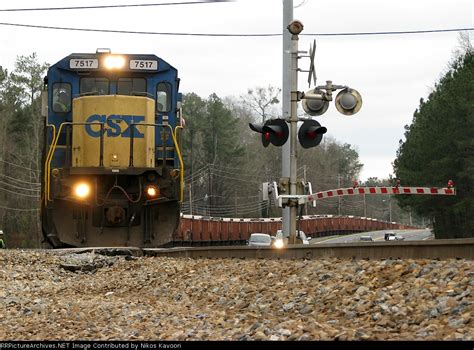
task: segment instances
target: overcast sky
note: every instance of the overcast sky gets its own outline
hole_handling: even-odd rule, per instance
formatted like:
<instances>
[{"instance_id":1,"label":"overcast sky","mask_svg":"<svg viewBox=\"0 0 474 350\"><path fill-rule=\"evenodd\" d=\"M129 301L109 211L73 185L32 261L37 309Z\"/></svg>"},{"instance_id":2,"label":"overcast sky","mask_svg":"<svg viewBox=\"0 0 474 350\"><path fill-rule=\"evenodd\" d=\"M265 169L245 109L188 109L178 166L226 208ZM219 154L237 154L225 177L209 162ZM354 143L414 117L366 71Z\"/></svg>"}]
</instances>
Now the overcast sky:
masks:
<instances>
[{"instance_id":1,"label":"overcast sky","mask_svg":"<svg viewBox=\"0 0 474 350\"><path fill-rule=\"evenodd\" d=\"M316 68L319 85L328 80L358 89L363 98L363 106L360 112L350 117L339 114L332 103L327 113L316 119L328 129L328 134L343 143L349 143L358 151L364 167L361 176L363 180L369 177L387 178L393 171L391 164L395 158L399 140L403 138L404 125L409 124L422 96L426 98L453 56L453 52L458 46L458 32L402 35L336 37L332 36L300 36L300 50L307 50L314 37L317 41ZM282 37L206 37L112 34L23 28L0 25L0 65L12 71L17 55L28 55L36 51L40 60L52 64L73 52L94 52L98 48L108 48L117 53L154 53L178 68L182 92L194 92L203 97L215 92L219 97L244 95L249 87L274 85L280 87L282 82ZM239 0L234 2L192 5L63 11L0 12L0 22L63 27L156 32L253 34L258 33L282 33L283 0ZM473 27L473 0L410 0L386 1L368 0L350 1L294 0L294 18L304 22L304 33L329 33L427 30ZM159 3L164 0L115 0L47 1L17 0L0 2L0 9L17 8ZM299 90L307 90L307 74L302 72L299 76ZM299 64L303 70L309 66L308 59L300 59Z\"/></svg>"}]
</instances>

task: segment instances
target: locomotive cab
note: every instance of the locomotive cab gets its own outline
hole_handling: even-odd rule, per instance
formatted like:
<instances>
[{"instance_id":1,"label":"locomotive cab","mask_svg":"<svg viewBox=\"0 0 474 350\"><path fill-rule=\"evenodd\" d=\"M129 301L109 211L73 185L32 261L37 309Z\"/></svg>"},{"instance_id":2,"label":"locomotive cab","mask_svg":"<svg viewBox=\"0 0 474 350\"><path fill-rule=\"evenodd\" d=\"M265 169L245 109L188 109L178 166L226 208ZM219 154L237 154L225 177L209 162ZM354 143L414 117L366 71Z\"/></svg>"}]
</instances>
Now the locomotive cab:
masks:
<instances>
[{"instance_id":1,"label":"locomotive cab","mask_svg":"<svg viewBox=\"0 0 474 350\"><path fill-rule=\"evenodd\" d=\"M156 247L169 244L176 233L179 222L183 183L183 164L178 142L181 125L179 83L176 69L155 55L113 55L108 51L94 54L72 54L50 67L45 83L47 89L44 95L45 137L43 176L42 225L45 238L53 247L70 246L123 246Z\"/></svg>"}]
</instances>

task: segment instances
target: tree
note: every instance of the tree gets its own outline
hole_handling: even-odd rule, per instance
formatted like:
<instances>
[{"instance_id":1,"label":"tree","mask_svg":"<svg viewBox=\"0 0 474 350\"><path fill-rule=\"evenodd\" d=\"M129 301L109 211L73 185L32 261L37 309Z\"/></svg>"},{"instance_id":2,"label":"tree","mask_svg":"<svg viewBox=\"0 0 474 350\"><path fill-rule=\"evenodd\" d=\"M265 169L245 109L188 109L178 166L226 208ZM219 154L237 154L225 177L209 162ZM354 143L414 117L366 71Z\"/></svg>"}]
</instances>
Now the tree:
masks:
<instances>
[{"instance_id":1,"label":"tree","mask_svg":"<svg viewBox=\"0 0 474 350\"><path fill-rule=\"evenodd\" d=\"M204 100L194 93L190 93L183 96L183 112L186 123L185 133L183 135L183 156L185 164L185 169L188 169L189 173L192 174L195 168L196 159L200 158L199 152L201 150L199 145L202 144L201 135L202 128L201 123L206 112L206 103Z\"/></svg>"},{"instance_id":2,"label":"tree","mask_svg":"<svg viewBox=\"0 0 474 350\"><path fill-rule=\"evenodd\" d=\"M467 46L465 52L454 59L449 70L438 82L426 101L421 98L419 108L415 111L411 125L405 127L405 141L401 140L394 166L396 176L405 186L425 184L431 186L446 186L448 180L453 180L457 189L457 195L452 197L424 196L396 196L402 207L411 207L419 214L433 219L435 236L439 238L470 237L474 236L474 158L474 55L471 47Z\"/></svg>"},{"instance_id":3,"label":"tree","mask_svg":"<svg viewBox=\"0 0 474 350\"><path fill-rule=\"evenodd\" d=\"M231 111L216 94L211 94L206 101L195 94L188 94L184 96L183 107L187 122L187 126L185 134L185 148L187 144L191 148L185 151L187 166L192 171L186 175L188 186L192 185L193 203L197 198L201 203L196 208L215 207L227 205L231 202L231 197L234 193L236 186L233 178L222 173L219 168L228 166L240 167L241 160L245 153L245 148L241 145L239 132L237 130L238 120Z\"/></svg>"},{"instance_id":4,"label":"tree","mask_svg":"<svg viewBox=\"0 0 474 350\"><path fill-rule=\"evenodd\" d=\"M2 217L2 226L10 242L15 245L24 247L39 246L41 234L39 219L39 205L40 193L39 188L41 169L41 157L43 126L39 94L42 88L43 78L49 64L37 62L37 57L35 53L28 56L19 56L16 61L14 70L11 74L0 68L0 106L2 133L1 137L2 153L0 157L2 161L1 175L2 186L0 187L3 197L2 201L7 209Z\"/></svg>"},{"instance_id":5,"label":"tree","mask_svg":"<svg viewBox=\"0 0 474 350\"><path fill-rule=\"evenodd\" d=\"M351 145L346 143L342 144L330 137L325 137L320 145L314 148L306 149L300 149L298 157L298 178L303 178L312 183L313 192L352 186L353 180L358 178L361 169L363 165L359 161L359 156L356 150ZM338 214L338 213L358 215L364 210L359 210L351 202L359 198L334 198L319 201L316 209L309 209L308 213L327 214ZM354 211L347 211L350 206L354 207ZM341 211L341 204L344 208L345 203L345 209ZM360 206L362 209L362 202Z\"/></svg>"},{"instance_id":6,"label":"tree","mask_svg":"<svg viewBox=\"0 0 474 350\"><path fill-rule=\"evenodd\" d=\"M241 99L244 105L248 107L252 112L262 118L262 122L263 124L271 115L273 111L274 115L276 113L272 110L272 106L280 102L279 97L282 89L269 86L267 88L263 87L257 87L253 89L248 89L246 96L241 96Z\"/></svg>"}]
</instances>

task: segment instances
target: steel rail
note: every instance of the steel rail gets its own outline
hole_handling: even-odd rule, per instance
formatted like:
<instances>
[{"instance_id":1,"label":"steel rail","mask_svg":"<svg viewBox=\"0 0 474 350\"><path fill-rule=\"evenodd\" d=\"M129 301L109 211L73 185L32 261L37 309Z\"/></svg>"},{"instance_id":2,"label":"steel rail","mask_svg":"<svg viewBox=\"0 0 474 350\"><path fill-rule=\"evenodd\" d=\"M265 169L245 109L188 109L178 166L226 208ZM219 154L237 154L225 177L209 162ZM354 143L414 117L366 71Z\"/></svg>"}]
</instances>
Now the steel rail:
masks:
<instances>
[{"instance_id":1,"label":"steel rail","mask_svg":"<svg viewBox=\"0 0 474 350\"><path fill-rule=\"evenodd\" d=\"M166 257L183 258L191 258L262 259L324 259L329 258L352 259L466 259L470 260L474 259L474 238L466 238L464 239L445 239L425 241L372 242L342 243L335 244L299 245L289 246L282 249L277 249L270 247L231 246L209 247L152 248L120 247L106 247L61 249L50 251L56 254L63 254L93 252L98 254Z\"/></svg>"}]
</instances>

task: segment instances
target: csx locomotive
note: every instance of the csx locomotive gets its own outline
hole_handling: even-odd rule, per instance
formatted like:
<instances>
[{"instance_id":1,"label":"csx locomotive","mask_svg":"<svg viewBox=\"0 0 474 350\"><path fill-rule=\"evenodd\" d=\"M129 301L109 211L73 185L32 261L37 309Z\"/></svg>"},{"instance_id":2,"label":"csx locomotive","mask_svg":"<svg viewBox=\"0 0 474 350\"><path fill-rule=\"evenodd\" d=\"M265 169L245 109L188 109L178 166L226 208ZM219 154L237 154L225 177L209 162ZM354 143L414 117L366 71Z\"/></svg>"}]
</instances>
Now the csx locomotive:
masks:
<instances>
[{"instance_id":1,"label":"csx locomotive","mask_svg":"<svg viewBox=\"0 0 474 350\"><path fill-rule=\"evenodd\" d=\"M98 49L95 54L71 54L50 67L47 74L42 98L43 104L42 112L45 119L45 145L43 153L42 208L42 229L46 240L54 247L134 246L139 247L159 247L170 243L177 232L180 215L180 206L183 196L183 176L184 172L179 141L183 122L181 112L181 97L177 70L156 55L128 54L113 54L107 49Z\"/></svg>"}]
</instances>

